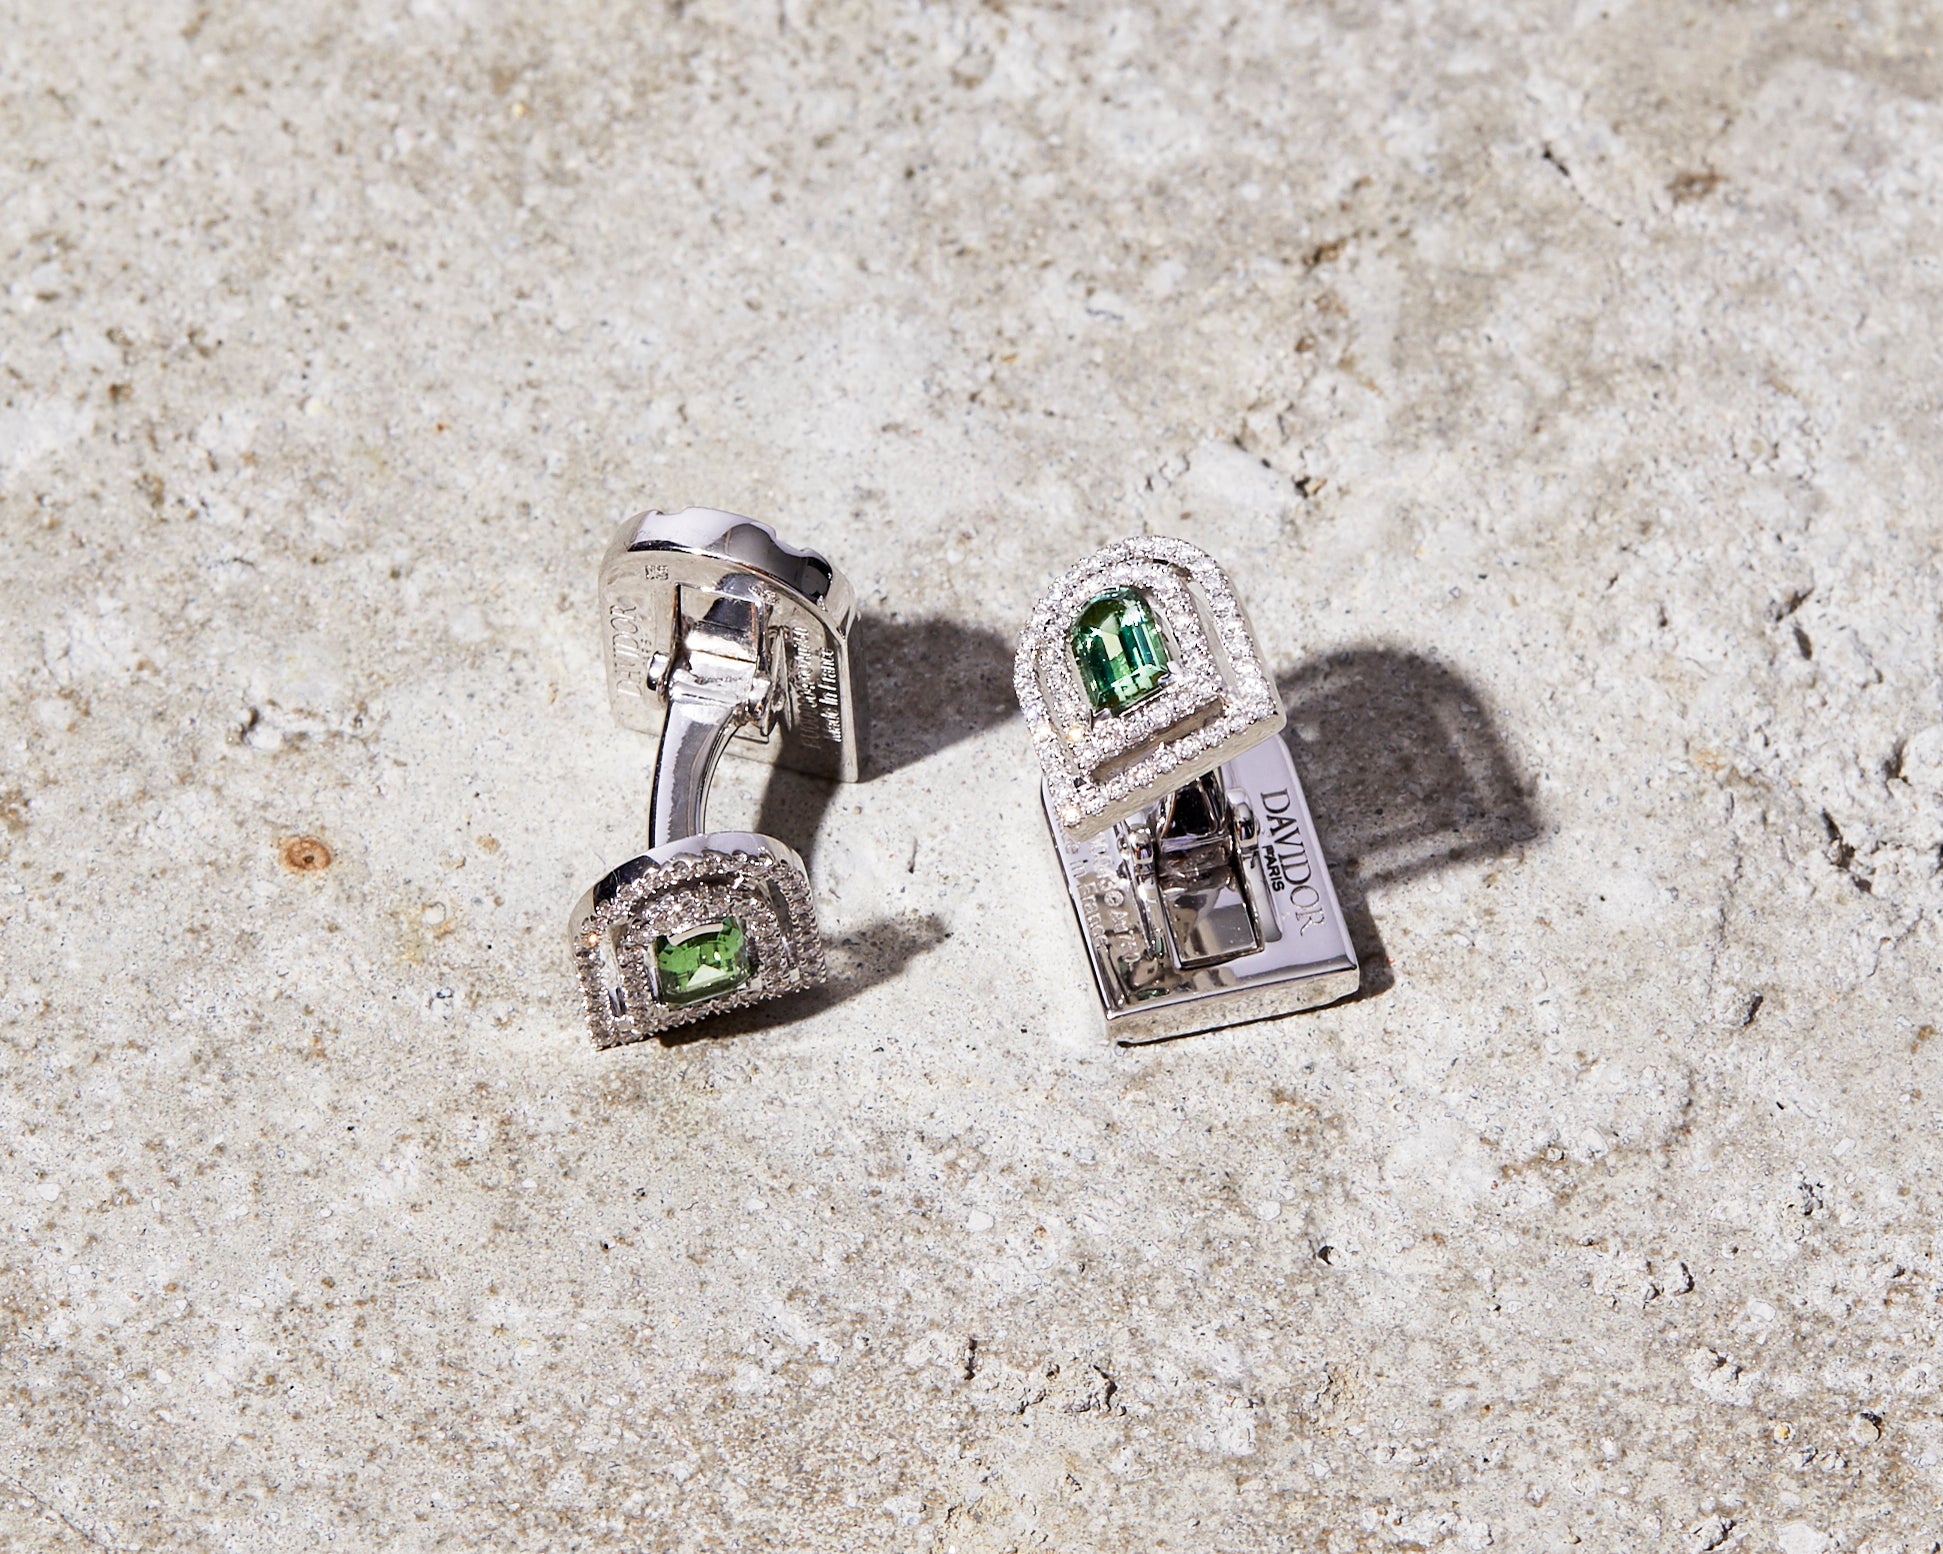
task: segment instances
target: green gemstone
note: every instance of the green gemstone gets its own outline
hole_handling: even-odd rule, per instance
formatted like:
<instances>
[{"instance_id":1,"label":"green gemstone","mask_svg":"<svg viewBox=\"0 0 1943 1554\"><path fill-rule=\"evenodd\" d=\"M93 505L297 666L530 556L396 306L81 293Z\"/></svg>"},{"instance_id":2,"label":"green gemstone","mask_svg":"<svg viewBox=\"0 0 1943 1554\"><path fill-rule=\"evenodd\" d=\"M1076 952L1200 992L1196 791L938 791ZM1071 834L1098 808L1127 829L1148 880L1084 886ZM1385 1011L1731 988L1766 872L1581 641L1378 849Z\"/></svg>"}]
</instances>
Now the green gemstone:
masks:
<instances>
[{"instance_id":1,"label":"green gemstone","mask_svg":"<svg viewBox=\"0 0 1943 1554\"><path fill-rule=\"evenodd\" d=\"M1169 653L1148 598L1134 588L1120 588L1103 593L1089 602L1071 629L1068 637L1086 696L1094 709L1118 716L1155 693L1169 678Z\"/></svg>"},{"instance_id":2,"label":"green gemstone","mask_svg":"<svg viewBox=\"0 0 1943 1554\"><path fill-rule=\"evenodd\" d=\"M732 916L717 924L676 936L656 935L653 944L658 1003L680 1007L724 994L746 983L751 973L746 936L741 924Z\"/></svg>"}]
</instances>

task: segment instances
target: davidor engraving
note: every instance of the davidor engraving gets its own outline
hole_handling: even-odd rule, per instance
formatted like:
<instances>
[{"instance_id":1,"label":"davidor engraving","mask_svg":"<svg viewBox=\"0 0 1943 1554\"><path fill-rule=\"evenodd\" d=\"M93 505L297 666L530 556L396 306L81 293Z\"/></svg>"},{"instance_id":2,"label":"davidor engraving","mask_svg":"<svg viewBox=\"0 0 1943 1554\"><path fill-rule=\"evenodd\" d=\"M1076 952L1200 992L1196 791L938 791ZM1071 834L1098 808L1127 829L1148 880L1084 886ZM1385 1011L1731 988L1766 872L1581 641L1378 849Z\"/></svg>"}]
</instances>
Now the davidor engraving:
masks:
<instances>
[{"instance_id":1,"label":"davidor engraving","mask_svg":"<svg viewBox=\"0 0 1943 1554\"><path fill-rule=\"evenodd\" d=\"M1300 821L1291 811L1290 793L1284 789L1260 794L1261 803L1267 819L1267 830L1262 849L1264 866L1272 891L1286 898L1292 908L1297 931L1299 935L1326 922L1321 895L1313 883L1314 871Z\"/></svg>"},{"instance_id":2,"label":"davidor engraving","mask_svg":"<svg viewBox=\"0 0 1943 1554\"><path fill-rule=\"evenodd\" d=\"M651 650L643 636L637 606L630 601L620 600L610 604L608 623L610 658L612 664L614 693L640 699L648 693L647 661Z\"/></svg>"}]
</instances>

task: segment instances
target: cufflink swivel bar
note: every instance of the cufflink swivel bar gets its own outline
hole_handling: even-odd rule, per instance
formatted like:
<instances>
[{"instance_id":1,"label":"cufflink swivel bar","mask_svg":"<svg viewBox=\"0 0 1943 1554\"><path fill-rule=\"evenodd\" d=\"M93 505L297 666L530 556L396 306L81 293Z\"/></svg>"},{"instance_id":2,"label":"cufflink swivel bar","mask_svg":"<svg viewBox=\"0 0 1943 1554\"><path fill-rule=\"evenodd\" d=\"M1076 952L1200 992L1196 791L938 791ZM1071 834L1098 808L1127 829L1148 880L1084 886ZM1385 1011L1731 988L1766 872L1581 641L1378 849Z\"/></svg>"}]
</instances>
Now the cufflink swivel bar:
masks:
<instances>
[{"instance_id":1,"label":"cufflink swivel bar","mask_svg":"<svg viewBox=\"0 0 1943 1554\"><path fill-rule=\"evenodd\" d=\"M673 653L662 657L667 669L659 685L665 705L654 771L648 833L650 847L703 832L706 801L714 771L732 736L747 726L767 740L775 712L773 658L777 645L767 629L769 611L756 586L740 575L721 578L719 593L678 587ZM699 604L704 611L697 620L688 613Z\"/></svg>"},{"instance_id":2,"label":"cufflink swivel bar","mask_svg":"<svg viewBox=\"0 0 1943 1554\"><path fill-rule=\"evenodd\" d=\"M1049 803L1048 821L1085 945L1108 1034L1121 1043L1139 1043L1262 1019L1335 1001L1356 991L1361 975L1287 746L1273 737L1154 804L1150 810L1085 839L1061 827Z\"/></svg>"},{"instance_id":3,"label":"cufflink swivel bar","mask_svg":"<svg viewBox=\"0 0 1943 1554\"><path fill-rule=\"evenodd\" d=\"M848 581L822 555L788 545L763 523L716 510L691 508L672 514L649 512L622 525L600 570L600 601L611 708L621 725L652 736L661 734L670 703L678 697L744 706L736 750L796 770L849 783L859 777L861 748L848 645L856 614L855 593Z\"/></svg>"}]
</instances>

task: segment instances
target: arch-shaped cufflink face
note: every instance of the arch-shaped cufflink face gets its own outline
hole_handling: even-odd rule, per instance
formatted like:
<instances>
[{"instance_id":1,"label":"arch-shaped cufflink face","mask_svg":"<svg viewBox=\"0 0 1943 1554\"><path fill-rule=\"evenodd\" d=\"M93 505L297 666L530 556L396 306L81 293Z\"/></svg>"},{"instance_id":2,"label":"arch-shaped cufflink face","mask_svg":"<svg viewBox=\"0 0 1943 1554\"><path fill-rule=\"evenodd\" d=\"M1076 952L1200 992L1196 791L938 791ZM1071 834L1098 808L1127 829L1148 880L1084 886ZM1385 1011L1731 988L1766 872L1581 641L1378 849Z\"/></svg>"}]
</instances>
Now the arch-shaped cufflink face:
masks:
<instances>
[{"instance_id":1,"label":"arch-shaped cufflink face","mask_svg":"<svg viewBox=\"0 0 1943 1554\"><path fill-rule=\"evenodd\" d=\"M582 896L570 922L575 958L594 1044L606 1048L656 1037L707 1017L819 985L827 973L802 859L779 841L751 833L713 833L664 844L612 871Z\"/></svg>"},{"instance_id":2,"label":"arch-shaped cufflink face","mask_svg":"<svg viewBox=\"0 0 1943 1554\"><path fill-rule=\"evenodd\" d=\"M1108 546L1065 572L1036 608L1019 645L1014 682L1059 823L1077 836L1091 835L1148 807L1185 782L1280 731L1286 719L1239 601L1221 568L1205 553L1177 538L1137 537Z\"/></svg>"},{"instance_id":3,"label":"arch-shaped cufflink face","mask_svg":"<svg viewBox=\"0 0 1943 1554\"><path fill-rule=\"evenodd\" d=\"M1064 573L1035 611L1018 650L1015 683L1045 776L1044 803L1108 1032L1122 1042L1151 1041L1283 1014L1354 993L1361 974L1282 730L1284 713L1232 585L1212 558L1181 540L1146 536L1111 545Z\"/></svg>"}]
</instances>

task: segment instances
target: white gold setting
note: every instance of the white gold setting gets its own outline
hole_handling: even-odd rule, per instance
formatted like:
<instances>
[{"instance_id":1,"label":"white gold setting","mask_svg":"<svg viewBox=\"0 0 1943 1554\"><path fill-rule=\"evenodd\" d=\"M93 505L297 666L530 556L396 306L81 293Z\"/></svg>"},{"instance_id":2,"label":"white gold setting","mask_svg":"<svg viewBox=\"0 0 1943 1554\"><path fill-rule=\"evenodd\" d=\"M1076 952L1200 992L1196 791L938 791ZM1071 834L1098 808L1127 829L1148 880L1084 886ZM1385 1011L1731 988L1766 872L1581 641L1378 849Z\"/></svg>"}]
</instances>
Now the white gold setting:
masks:
<instances>
[{"instance_id":1,"label":"white gold setting","mask_svg":"<svg viewBox=\"0 0 1943 1554\"><path fill-rule=\"evenodd\" d=\"M1234 589L1213 559L1180 539L1142 536L1108 546L1064 573L1037 607L1019 645L1014 682L1044 773L1043 802L1106 1032L1123 1045L1277 1017L1355 994L1361 970L1282 729L1286 718Z\"/></svg>"},{"instance_id":2,"label":"white gold setting","mask_svg":"<svg viewBox=\"0 0 1943 1554\"><path fill-rule=\"evenodd\" d=\"M1076 836L1092 835L1150 805L1183 783L1280 731L1286 719L1237 596L1219 565L1197 548L1179 539L1153 536L1123 539L1064 572L1035 610L1020 642L1014 682L1059 823ZM1169 648L1169 678L1153 696L1118 715L1094 711L1085 698L1068 635L1089 602L1116 588L1133 588L1146 598Z\"/></svg>"},{"instance_id":3,"label":"white gold setting","mask_svg":"<svg viewBox=\"0 0 1943 1554\"><path fill-rule=\"evenodd\" d=\"M574 952L595 1047L603 1049L658 1037L694 1021L822 984L827 972L807 880L800 862L776 841L750 834L722 834L686 839L688 843L713 844L694 851L675 851L682 843L631 860L587 892L575 912ZM732 990L684 1006L658 1002L653 963L656 937L676 938L733 917L742 925L749 943L751 970L748 980Z\"/></svg>"},{"instance_id":4,"label":"white gold setting","mask_svg":"<svg viewBox=\"0 0 1943 1554\"><path fill-rule=\"evenodd\" d=\"M612 870L580 898L568 925L592 1043L603 1049L635 1042L824 982L826 966L803 859L781 841L749 832L708 832L704 814L719 757L736 746L797 770L844 782L860 775L861 735L848 643L855 620L855 591L825 557L783 542L766 524L712 508L642 513L622 524L600 569L599 600L611 705L620 723L658 737L650 794L647 852ZM741 938L723 931L732 918Z\"/></svg>"}]
</instances>

